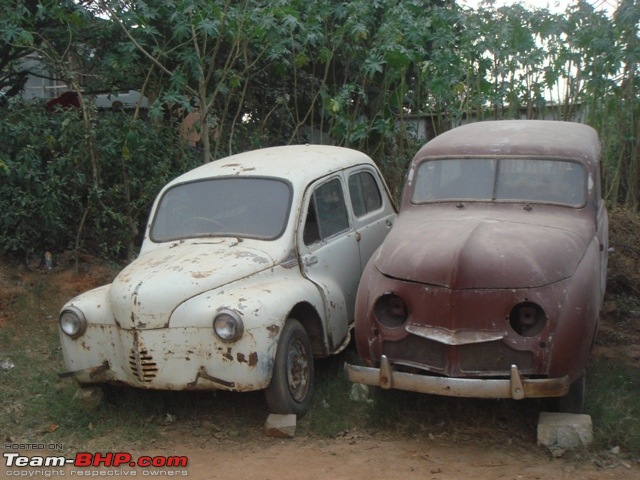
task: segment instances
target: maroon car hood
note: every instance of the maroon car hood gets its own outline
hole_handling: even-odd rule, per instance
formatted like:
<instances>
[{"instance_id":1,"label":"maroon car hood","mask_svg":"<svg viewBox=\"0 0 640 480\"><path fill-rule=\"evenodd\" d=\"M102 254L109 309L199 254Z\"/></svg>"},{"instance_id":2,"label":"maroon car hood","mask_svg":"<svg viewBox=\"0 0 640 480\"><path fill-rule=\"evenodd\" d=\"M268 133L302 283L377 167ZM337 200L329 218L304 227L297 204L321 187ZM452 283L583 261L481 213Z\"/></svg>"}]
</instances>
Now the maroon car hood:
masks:
<instances>
[{"instance_id":1,"label":"maroon car hood","mask_svg":"<svg viewBox=\"0 0 640 480\"><path fill-rule=\"evenodd\" d=\"M593 226L587 221L575 216L575 212L565 216L552 212L508 212L502 217L492 216L446 208L446 212L435 208L433 214L418 210L401 215L376 256L376 267L381 273L394 278L455 289L522 288L536 287L553 283L572 276L594 235Z\"/></svg>"}]
</instances>

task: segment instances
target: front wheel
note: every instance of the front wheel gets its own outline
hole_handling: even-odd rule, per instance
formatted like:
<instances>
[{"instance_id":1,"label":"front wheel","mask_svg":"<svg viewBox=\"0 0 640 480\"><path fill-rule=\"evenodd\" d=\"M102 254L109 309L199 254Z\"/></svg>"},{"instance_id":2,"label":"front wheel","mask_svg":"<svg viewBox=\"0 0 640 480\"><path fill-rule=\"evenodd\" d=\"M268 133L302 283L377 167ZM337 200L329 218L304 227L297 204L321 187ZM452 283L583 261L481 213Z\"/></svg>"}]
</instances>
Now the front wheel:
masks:
<instances>
[{"instance_id":1,"label":"front wheel","mask_svg":"<svg viewBox=\"0 0 640 480\"><path fill-rule=\"evenodd\" d=\"M285 324L278 344L275 361L273 375L270 383L265 392L266 400L271 413L304 415L309 409L313 389L314 371L313 356L309 339L304 327L296 319L288 319Z\"/></svg>"}]
</instances>

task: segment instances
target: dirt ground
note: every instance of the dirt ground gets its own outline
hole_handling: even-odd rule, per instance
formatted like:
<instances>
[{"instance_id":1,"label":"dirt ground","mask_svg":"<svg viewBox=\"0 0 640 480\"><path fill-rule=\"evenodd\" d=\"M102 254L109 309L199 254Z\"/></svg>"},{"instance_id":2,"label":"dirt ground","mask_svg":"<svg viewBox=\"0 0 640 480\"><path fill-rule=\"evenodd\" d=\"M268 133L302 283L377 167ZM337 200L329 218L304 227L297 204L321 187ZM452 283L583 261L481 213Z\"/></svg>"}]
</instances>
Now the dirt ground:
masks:
<instances>
[{"instance_id":1,"label":"dirt ground","mask_svg":"<svg viewBox=\"0 0 640 480\"><path fill-rule=\"evenodd\" d=\"M488 445L480 439L470 443L450 442L430 439L366 438L311 439L307 438L280 439L265 437L247 442L195 443L192 438L175 438L163 448L146 449L138 452L122 448L136 459L138 455L161 456L185 456L189 459L186 467L146 469L136 468L65 468L41 469L32 467L27 469L5 468L5 479L18 474L36 479L52 478L51 470L56 470L58 476L90 475L94 478L118 478L152 476L169 476L205 480L295 480L304 479L359 480L381 479L426 480L493 480L497 479L528 480L565 479L569 480L640 479L640 467L632 462L616 460L611 457L607 460L584 457L570 459L554 458L536 445Z\"/></svg>"},{"instance_id":2,"label":"dirt ground","mask_svg":"<svg viewBox=\"0 0 640 480\"><path fill-rule=\"evenodd\" d=\"M207 480L212 479L280 480L293 479L427 479L442 480L465 479L589 479L640 479L640 465L637 460L626 460L610 452L595 454L585 451L555 459L545 448L535 445L535 437L516 441L484 431L461 439L440 435L425 435L409 438L393 435L353 431L334 438L317 438L301 436L291 439L267 437L258 432L248 440L218 439L192 435L187 432L167 436L145 447L130 448L123 444L120 451L131 453L135 459L139 455L160 456L187 456L188 464L186 468L145 469L127 467L123 469L78 469L68 466L62 469L8 468L3 461L0 477L44 478L90 475L94 478L124 478L130 476L168 476ZM22 286L29 285L34 278L45 274L40 266L30 269L10 269L0 261L0 329L12 319L6 315L8 305ZM48 274L71 296L108 281L113 270L97 265L84 266L82 277L75 277L67 267ZM640 327L625 329L633 337L609 347L607 341L597 344L594 355L622 358L631 364L640 365ZM599 336L605 339L619 334L620 329L614 327L616 305L608 305L602 323ZM51 451L47 453L73 458L73 453ZM26 456L41 455L42 451L22 451ZM8 453L5 442L4 456Z\"/></svg>"},{"instance_id":3,"label":"dirt ground","mask_svg":"<svg viewBox=\"0 0 640 480\"><path fill-rule=\"evenodd\" d=\"M380 438L312 440L302 438L285 440L271 439L249 445L226 445L198 448L176 445L174 455L189 455L189 477L200 479L236 479L257 480L314 479L427 479L440 480L467 479L490 480L502 478L507 479L640 479L640 468L627 462L602 465L583 460L577 463L561 459L553 459L545 452L535 447L500 445L488 446L482 442L464 443L425 439Z\"/></svg>"}]
</instances>

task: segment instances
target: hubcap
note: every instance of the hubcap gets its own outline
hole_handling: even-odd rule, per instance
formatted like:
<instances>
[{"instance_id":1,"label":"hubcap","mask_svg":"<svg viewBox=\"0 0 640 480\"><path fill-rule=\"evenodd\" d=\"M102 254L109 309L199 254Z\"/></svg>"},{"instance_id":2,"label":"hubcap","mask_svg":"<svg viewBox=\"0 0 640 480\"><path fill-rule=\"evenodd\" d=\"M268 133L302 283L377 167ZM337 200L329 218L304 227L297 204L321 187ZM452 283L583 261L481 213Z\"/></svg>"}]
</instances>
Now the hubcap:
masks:
<instances>
[{"instance_id":1,"label":"hubcap","mask_svg":"<svg viewBox=\"0 0 640 480\"><path fill-rule=\"evenodd\" d=\"M309 367L307 359L307 351L304 344L298 339L294 339L289 345L288 354L288 364L287 373L289 390L293 399L298 402L303 401L307 393L309 382Z\"/></svg>"}]
</instances>

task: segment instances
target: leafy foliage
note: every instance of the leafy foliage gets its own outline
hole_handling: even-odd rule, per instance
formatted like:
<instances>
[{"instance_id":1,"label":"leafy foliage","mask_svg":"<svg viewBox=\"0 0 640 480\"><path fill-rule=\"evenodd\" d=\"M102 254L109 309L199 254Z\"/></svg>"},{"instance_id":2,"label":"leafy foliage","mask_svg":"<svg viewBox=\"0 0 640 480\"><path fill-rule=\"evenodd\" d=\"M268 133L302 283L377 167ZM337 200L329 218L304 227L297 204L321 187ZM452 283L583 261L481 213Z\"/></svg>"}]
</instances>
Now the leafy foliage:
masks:
<instances>
[{"instance_id":1,"label":"leafy foliage","mask_svg":"<svg viewBox=\"0 0 640 480\"><path fill-rule=\"evenodd\" d=\"M447 0L306 1L156 0L123 1L107 0L64 1L12 2L0 22L0 34L9 49L31 49L79 94L81 122L69 112L55 118L68 122L64 130L51 119L21 118L14 105L6 116L12 120L2 127L8 147L0 153L0 170L7 179L0 202L9 208L0 221L19 236L1 243L4 252L27 251L29 243L41 246L46 236L54 245L69 244L74 232L96 227L95 238L112 228L124 234L111 254L131 255L132 243L123 248L124 238L134 239L153 184L137 172L153 172L154 182L191 163L194 152L181 150L172 128L189 112L196 114L202 162L244 150L286 143L332 143L363 150L379 161L393 190L398 191L407 162L422 140L415 135L415 115L426 122L429 137L471 119L532 118L577 119L595 126L602 138L605 163L605 186L609 200L637 210L639 202L640 106L638 99L638 22L640 6L637 0L622 0L613 18L593 9L588 1L578 0L562 14L516 4L500 8L488 0L477 10L464 9ZM95 91L118 91L136 89L151 100L152 129L144 128L137 117L110 122L96 113L89 98ZM29 226L13 226L45 198L51 205L44 205ZM10 67L0 63L2 75L9 75Z\"/></svg>"},{"instance_id":2,"label":"leafy foliage","mask_svg":"<svg viewBox=\"0 0 640 480\"><path fill-rule=\"evenodd\" d=\"M91 181L93 165L87 158L84 125L76 110L60 110L52 115L47 115L40 104L15 103L3 111L6 120L0 124L0 142L3 146L0 158L0 251L24 257L35 251L39 254L46 250L59 251L73 248L84 213L88 210L83 244L90 250L112 258L125 257L130 244L142 230L141 222L145 221L150 203L165 182L197 164L195 152L183 149L176 134L171 128L134 119L123 113L109 113L96 118L93 133L99 160L99 182L95 184Z\"/></svg>"}]
</instances>

